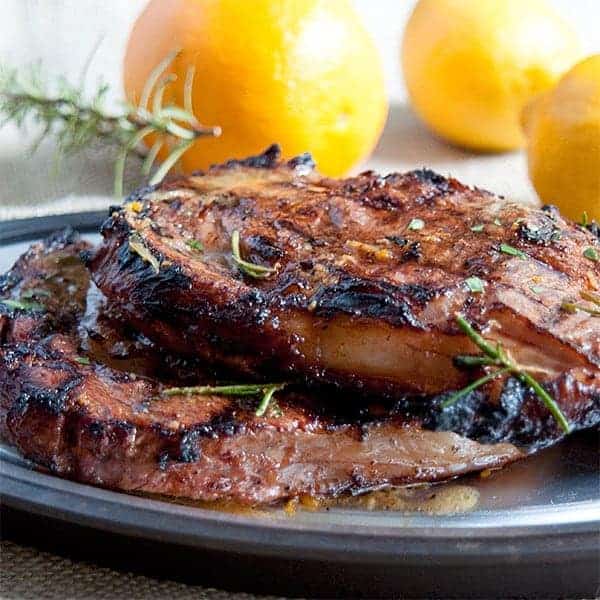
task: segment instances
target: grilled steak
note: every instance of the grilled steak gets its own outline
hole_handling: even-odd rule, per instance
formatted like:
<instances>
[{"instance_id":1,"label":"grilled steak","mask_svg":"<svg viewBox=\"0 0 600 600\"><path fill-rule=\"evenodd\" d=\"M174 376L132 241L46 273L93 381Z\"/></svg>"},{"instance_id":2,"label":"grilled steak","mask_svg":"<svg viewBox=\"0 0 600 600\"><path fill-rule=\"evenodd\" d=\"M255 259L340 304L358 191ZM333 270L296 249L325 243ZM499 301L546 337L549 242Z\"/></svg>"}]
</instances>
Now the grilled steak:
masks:
<instances>
[{"instance_id":1,"label":"grilled steak","mask_svg":"<svg viewBox=\"0 0 600 600\"><path fill-rule=\"evenodd\" d=\"M280 373L283 378L340 384L346 388L398 398L407 393L434 395L464 387L474 376L454 364L455 356L480 352L456 326L456 312L465 315L487 338L501 342L508 353L543 384L557 389L557 401L567 413L573 396L560 381L569 381L587 391L589 403L597 402L600 377L600 320L590 312L596 306L583 296L600 288L600 264L585 255L588 248L600 250L599 240L584 229L566 221L553 208L529 209L425 170L382 177L369 172L342 181L317 176L307 155L282 164L275 146L260 156L230 163L137 192L103 226L104 243L88 258L95 282L141 332L173 351L226 363L246 372ZM572 310L562 309L565 300Z\"/></svg>"},{"instance_id":2,"label":"grilled steak","mask_svg":"<svg viewBox=\"0 0 600 600\"><path fill-rule=\"evenodd\" d=\"M78 255L86 246L71 233L56 235L31 249L2 280L3 295L14 303L0 303L5 344L0 350L0 432L3 438L18 447L23 454L62 476L107 487L206 500L229 500L249 504L266 503L303 494L336 495L346 491L358 492L388 485L435 481L486 468L503 466L561 438L562 433L532 393L514 379L508 381L498 399L493 390L473 392L454 406L442 409L439 397L429 398L406 396L395 402L370 403L345 392L323 391L319 394L294 388L278 395L279 411L271 410L263 417L255 416L256 400L229 398L217 395L164 397L164 389L175 382L214 383L214 374L201 371L198 364L166 353L123 322L120 313L94 288ZM553 383L550 390L558 396L562 390L571 397L566 412L575 428L589 427L600 421L599 407L590 400L593 393L569 373ZM69 281L67 296L49 296L49 289L59 281ZM35 288L40 306L14 305ZM78 300L69 305L71 294Z\"/></svg>"},{"instance_id":3,"label":"grilled steak","mask_svg":"<svg viewBox=\"0 0 600 600\"><path fill-rule=\"evenodd\" d=\"M72 230L65 230L49 237L45 241L34 244L15 264L12 269L0 277L0 298L5 299L0 305L0 343L24 341L42 337L48 333L59 330L68 333L77 326L85 308L90 278L79 256L80 252L90 248L88 243L79 239L78 235Z\"/></svg>"}]
</instances>

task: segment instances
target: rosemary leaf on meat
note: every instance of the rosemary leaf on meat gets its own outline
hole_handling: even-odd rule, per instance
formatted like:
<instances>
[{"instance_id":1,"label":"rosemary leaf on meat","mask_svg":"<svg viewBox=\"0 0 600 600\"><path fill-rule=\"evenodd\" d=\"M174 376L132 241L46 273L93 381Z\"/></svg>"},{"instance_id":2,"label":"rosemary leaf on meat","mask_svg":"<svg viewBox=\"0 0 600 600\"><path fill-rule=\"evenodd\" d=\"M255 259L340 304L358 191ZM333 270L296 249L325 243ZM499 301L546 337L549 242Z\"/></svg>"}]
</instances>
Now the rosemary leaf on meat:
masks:
<instances>
[{"instance_id":1,"label":"rosemary leaf on meat","mask_svg":"<svg viewBox=\"0 0 600 600\"><path fill-rule=\"evenodd\" d=\"M408 225L408 230L415 231L417 231L423 229L425 225L425 223L422 219L418 218L413 218Z\"/></svg>"},{"instance_id":2,"label":"rosemary leaf on meat","mask_svg":"<svg viewBox=\"0 0 600 600\"><path fill-rule=\"evenodd\" d=\"M274 268L256 264L246 261L241 257L240 248L240 235L238 230L234 230L231 237L231 248L233 261L242 272L254 278L265 278L275 272Z\"/></svg>"},{"instance_id":3,"label":"rosemary leaf on meat","mask_svg":"<svg viewBox=\"0 0 600 600\"><path fill-rule=\"evenodd\" d=\"M562 303L561 308L563 311L571 313L575 313L579 311L585 312L595 317L600 317L600 295L585 291L580 293L581 298L595 305L596 306L590 307L566 300Z\"/></svg>"},{"instance_id":4,"label":"rosemary leaf on meat","mask_svg":"<svg viewBox=\"0 0 600 600\"><path fill-rule=\"evenodd\" d=\"M484 384L506 373L510 373L534 391L538 397L544 404L565 433L569 433L570 425L564 414L556 402L540 383L515 362L511 359L500 343L492 344L477 332L464 316L456 313L456 321L459 327L484 354L484 356L459 356L455 357L455 363L465 366L480 366L491 367L495 369L452 395L442 403L442 407L446 408Z\"/></svg>"},{"instance_id":5,"label":"rosemary leaf on meat","mask_svg":"<svg viewBox=\"0 0 600 600\"><path fill-rule=\"evenodd\" d=\"M198 240L194 239L189 239L184 243L191 249L196 251L197 252L202 252L204 251L204 247L202 243Z\"/></svg>"},{"instance_id":6,"label":"rosemary leaf on meat","mask_svg":"<svg viewBox=\"0 0 600 600\"><path fill-rule=\"evenodd\" d=\"M485 289L485 282L476 276L473 276L466 279L465 282L471 293L483 293Z\"/></svg>"},{"instance_id":7,"label":"rosemary leaf on meat","mask_svg":"<svg viewBox=\"0 0 600 600\"><path fill-rule=\"evenodd\" d=\"M505 254L513 256L518 257L524 260L528 258L528 255L524 252L505 243L500 243L500 251Z\"/></svg>"},{"instance_id":8,"label":"rosemary leaf on meat","mask_svg":"<svg viewBox=\"0 0 600 600\"><path fill-rule=\"evenodd\" d=\"M91 97L85 94L82 86L74 85L61 76L52 86L42 75L40 65L34 65L27 71L4 68L0 70L0 116L5 124L10 122L21 128L32 122L41 127L41 133L30 149L34 152L45 137L55 137L59 155L73 154L88 146L100 138L118 150L114 168L114 191L117 196L123 196L123 178L127 157L133 154L143 159L142 173L149 174L161 149L167 148L169 152L150 180L151 184L159 183L198 138L220 136L221 128L202 125L192 111L192 90L193 70L189 70L186 78L184 107L173 105L162 106L164 91L177 77L164 74L179 52L174 51L156 66L147 80L139 105L124 104L120 111L110 112L106 106L109 87L102 83ZM154 143L149 150L141 143L149 136L153 136Z\"/></svg>"},{"instance_id":9,"label":"rosemary leaf on meat","mask_svg":"<svg viewBox=\"0 0 600 600\"><path fill-rule=\"evenodd\" d=\"M19 298L28 300L42 297L50 297L51 293L47 290L39 288L30 288L30 289L22 291Z\"/></svg>"},{"instance_id":10,"label":"rosemary leaf on meat","mask_svg":"<svg viewBox=\"0 0 600 600\"><path fill-rule=\"evenodd\" d=\"M2 304L13 310L36 311L44 311L44 306L39 303L28 300L22 299L18 300L14 299L0 299L0 304Z\"/></svg>"},{"instance_id":11,"label":"rosemary leaf on meat","mask_svg":"<svg viewBox=\"0 0 600 600\"><path fill-rule=\"evenodd\" d=\"M591 308L570 302L563 302L560 308L566 312L573 313L580 311L588 313L593 316L598 317L600 316L600 309Z\"/></svg>"},{"instance_id":12,"label":"rosemary leaf on meat","mask_svg":"<svg viewBox=\"0 0 600 600\"><path fill-rule=\"evenodd\" d=\"M594 262L599 262L600 260L600 255L596 249L592 247L587 247L583 252L583 256L588 259Z\"/></svg>"},{"instance_id":13,"label":"rosemary leaf on meat","mask_svg":"<svg viewBox=\"0 0 600 600\"><path fill-rule=\"evenodd\" d=\"M600 295L589 292L584 290L580 294L581 298L588 301L600 306Z\"/></svg>"},{"instance_id":14,"label":"rosemary leaf on meat","mask_svg":"<svg viewBox=\"0 0 600 600\"><path fill-rule=\"evenodd\" d=\"M218 386L202 386L180 387L167 388L162 391L162 396L191 395L210 395L237 396L256 396L261 395L261 399L255 412L255 416L263 416L267 411L272 402L275 392L282 390L288 383L273 383L271 384L238 384Z\"/></svg>"},{"instance_id":15,"label":"rosemary leaf on meat","mask_svg":"<svg viewBox=\"0 0 600 600\"><path fill-rule=\"evenodd\" d=\"M504 367L505 368L498 369L476 380L464 388L455 393L441 404L444 408L453 404L473 391L491 381L506 373L510 372L510 368ZM489 362L484 364L490 364Z\"/></svg>"},{"instance_id":16,"label":"rosemary leaf on meat","mask_svg":"<svg viewBox=\"0 0 600 600\"><path fill-rule=\"evenodd\" d=\"M138 255L143 260L151 265L154 271L158 274L160 270L160 264L158 260L145 245L141 237L136 233L134 233L129 236L128 243L130 251Z\"/></svg>"}]
</instances>

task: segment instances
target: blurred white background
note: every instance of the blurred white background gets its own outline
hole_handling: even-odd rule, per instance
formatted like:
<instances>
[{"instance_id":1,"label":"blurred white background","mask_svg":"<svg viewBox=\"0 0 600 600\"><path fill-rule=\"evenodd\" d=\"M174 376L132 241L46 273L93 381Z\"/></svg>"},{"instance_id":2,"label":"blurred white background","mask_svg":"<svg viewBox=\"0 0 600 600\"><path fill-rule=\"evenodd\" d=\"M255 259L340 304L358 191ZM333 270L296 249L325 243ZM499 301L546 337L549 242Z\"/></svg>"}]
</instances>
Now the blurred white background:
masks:
<instances>
[{"instance_id":1,"label":"blurred white background","mask_svg":"<svg viewBox=\"0 0 600 600\"><path fill-rule=\"evenodd\" d=\"M146 0L1 0L3 15L0 25L0 64L16 67L23 66L40 59L49 75L65 74L76 81L92 48L99 42L87 79L92 88L102 79L110 84L115 101L121 94L121 64L128 33L135 18L146 4ZM413 0L353 0L374 38L382 54L390 98L393 104L388 125L377 151L366 166L388 171L427 165L445 174L451 173L468 183L478 185L527 201L533 201L535 197L527 179L522 153L498 155L475 155L452 148L432 137L416 120L405 103L405 94L399 62L399 45L406 20L414 4ZM111 168L109 157L100 155L70 159L57 175L52 168L52 147L46 143L33 159L23 153L29 139L7 126L0 133L0 220L24 214L93 208L106 204L108 200L102 196L110 192ZM579 31L586 54L600 51L600 0L552 0L558 11ZM90 196L83 202L72 198L62 199L66 194L86 193Z\"/></svg>"}]
</instances>

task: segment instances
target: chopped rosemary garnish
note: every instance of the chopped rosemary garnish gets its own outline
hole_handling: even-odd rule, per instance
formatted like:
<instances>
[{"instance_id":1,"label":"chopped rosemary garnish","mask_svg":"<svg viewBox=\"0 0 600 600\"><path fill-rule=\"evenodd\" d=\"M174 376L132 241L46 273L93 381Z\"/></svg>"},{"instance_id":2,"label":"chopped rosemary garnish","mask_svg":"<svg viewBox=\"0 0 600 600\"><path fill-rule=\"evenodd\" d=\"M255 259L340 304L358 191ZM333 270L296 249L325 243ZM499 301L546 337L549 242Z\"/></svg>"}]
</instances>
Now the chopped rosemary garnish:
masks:
<instances>
[{"instance_id":1,"label":"chopped rosemary garnish","mask_svg":"<svg viewBox=\"0 0 600 600\"><path fill-rule=\"evenodd\" d=\"M474 276L466 279L465 282L469 288L472 293L483 293L485 286L485 282L479 278Z\"/></svg>"},{"instance_id":2,"label":"chopped rosemary garnish","mask_svg":"<svg viewBox=\"0 0 600 600\"><path fill-rule=\"evenodd\" d=\"M271 385L263 390L263 395L259 404L255 412L255 416L263 416L267 410L275 392L281 389L281 385Z\"/></svg>"},{"instance_id":3,"label":"chopped rosemary garnish","mask_svg":"<svg viewBox=\"0 0 600 600\"><path fill-rule=\"evenodd\" d=\"M461 390L453 394L441 404L444 409L445 408L453 404L476 389L504 374L510 371L509 367L505 367L496 370L476 380Z\"/></svg>"},{"instance_id":4,"label":"chopped rosemary garnish","mask_svg":"<svg viewBox=\"0 0 600 600\"><path fill-rule=\"evenodd\" d=\"M26 299L28 300L33 298L46 297L50 297L51 293L47 290L39 288L31 288L27 290L21 291L20 296L21 299Z\"/></svg>"},{"instance_id":5,"label":"chopped rosemary garnish","mask_svg":"<svg viewBox=\"0 0 600 600\"><path fill-rule=\"evenodd\" d=\"M190 239L185 242L188 247L198 252L203 252L204 248L203 243L198 240L194 239Z\"/></svg>"},{"instance_id":6,"label":"chopped rosemary garnish","mask_svg":"<svg viewBox=\"0 0 600 600\"><path fill-rule=\"evenodd\" d=\"M590 260L594 262L596 262L600 261L600 256L598 252L595 248L591 247L589 247L584 250L583 255L585 257Z\"/></svg>"},{"instance_id":7,"label":"chopped rosemary garnish","mask_svg":"<svg viewBox=\"0 0 600 600\"><path fill-rule=\"evenodd\" d=\"M528 255L524 252L505 243L500 243L500 251L506 254L524 259L524 260L528 258Z\"/></svg>"},{"instance_id":8,"label":"chopped rosemary garnish","mask_svg":"<svg viewBox=\"0 0 600 600\"><path fill-rule=\"evenodd\" d=\"M423 229L425 225L425 223L422 219L418 218L413 218L408 225L408 230L416 231L419 230Z\"/></svg>"},{"instance_id":9,"label":"chopped rosemary garnish","mask_svg":"<svg viewBox=\"0 0 600 600\"><path fill-rule=\"evenodd\" d=\"M496 370L473 382L463 389L453 394L441 404L444 409L484 384L506 373L510 373L523 383L532 388L538 397L545 405L557 422L567 434L570 430L570 426L564 414L556 402L537 380L524 370L510 358L500 343L493 345L479 334L475 330L465 317L457 313L456 320L459 327L472 342L482 350L485 356L457 356L454 362L467 366L483 366L496 367Z\"/></svg>"},{"instance_id":10,"label":"chopped rosemary garnish","mask_svg":"<svg viewBox=\"0 0 600 600\"><path fill-rule=\"evenodd\" d=\"M535 294L538 295L542 293L544 288L540 286L537 286L533 285L535 286L530 286L530 290Z\"/></svg>"},{"instance_id":11,"label":"chopped rosemary garnish","mask_svg":"<svg viewBox=\"0 0 600 600\"><path fill-rule=\"evenodd\" d=\"M141 237L136 233L132 233L129 237L128 244L129 242L129 249L135 253L146 262L150 264L156 273L158 274L160 270L160 265L158 260L145 245Z\"/></svg>"},{"instance_id":12,"label":"chopped rosemary garnish","mask_svg":"<svg viewBox=\"0 0 600 600\"><path fill-rule=\"evenodd\" d=\"M234 230L231 238L232 258L236 265L241 271L250 276L256 278L265 278L275 272L274 268L256 264L243 260L240 253L240 236L238 230Z\"/></svg>"},{"instance_id":13,"label":"chopped rosemary garnish","mask_svg":"<svg viewBox=\"0 0 600 600\"><path fill-rule=\"evenodd\" d=\"M583 311L595 317L600 317L600 308L596 308L584 306L567 301L564 301L561 306L561 309L570 313L575 313L578 311ZM590 302L599 307L600 307L600 296L583 290L580 294L582 299Z\"/></svg>"},{"instance_id":14,"label":"chopped rosemary garnish","mask_svg":"<svg viewBox=\"0 0 600 600\"><path fill-rule=\"evenodd\" d=\"M566 301L562 303L561 308L563 311L571 313L575 313L579 311L585 312L593 316L600 316L600 309L596 309L579 305L574 303Z\"/></svg>"},{"instance_id":15,"label":"chopped rosemary garnish","mask_svg":"<svg viewBox=\"0 0 600 600\"><path fill-rule=\"evenodd\" d=\"M477 224L470 227L470 230L478 233L484 231L484 227L486 227L482 224Z\"/></svg>"},{"instance_id":16,"label":"chopped rosemary garnish","mask_svg":"<svg viewBox=\"0 0 600 600\"><path fill-rule=\"evenodd\" d=\"M489 357L485 356L462 355L458 355L453 360L454 364L458 367L462 367L471 368L479 366L488 366L490 362Z\"/></svg>"},{"instance_id":17,"label":"chopped rosemary garnish","mask_svg":"<svg viewBox=\"0 0 600 600\"><path fill-rule=\"evenodd\" d=\"M44 311L44 306L39 303L28 300L6 299L0 299L0 304L4 304L6 306L11 309L15 309L27 311Z\"/></svg>"},{"instance_id":18,"label":"chopped rosemary garnish","mask_svg":"<svg viewBox=\"0 0 600 600\"><path fill-rule=\"evenodd\" d=\"M167 388L162 391L162 396L189 395L210 395L237 396L252 396L263 395L255 412L255 416L263 416L266 412L273 398L274 393L283 389L288 383L274 383L272 384L240 384L217 386L202 386L180 387Z\"/></svg>"},{"instance_id":19,"label":"chopped rosemary garnish","mask_svg":"<svg viewBox=\"0 0 600 600\"><path fill-rule=\"evenodd\" d=\"M82 365L90 365L90 360L88 357L82 356L78 356L74 358L76 362Z\"/></svg>"},{"instance_id":20,"label":"chopped rosemary garnish","mask_svg":"<svg viewBox=\"0 0 600 600\"><path fill-rule=\"evenodd\" d=\"M74 153L101 139L118 149L114 170L115 179L114 184L115 194L120 197L123 192L123 176L128 155L132 152L143 159L142 172L148 176L161 148L169 148L169 154L150 180L151 184L159 183L184 153L202 136L220 136L220 127L207 127L201 124L193 112L191 99L193 70L188 70L185 85L184 106L162 106L165 89L177 78L172 74L164 75L179 52L175 50L156 66L147 80L138 106L126 104L120 111L113 113L106 106L109 87L102 83L91 98L86 96L83 85L74 85L61 76L51 90L38 67L34 66L24 76L22 69L5 69L0 72L0 114L5 122L11 122L23 128L30 120L41 126L41 133L31 150L36 149L45 137L52 135L56 138L59 155ZM154 136L154 144L149 151L142 143L150 135Z\"/></svg>"},{"instance_id":21,"label":"chopped rosemary garnish","mask_svg":"<svg viewBox=\"0 0 600 600\"><path fill-rule=\"evenodd\" d=\"M572 313L573 314L577 312L578 311L578 307L575 303L571 302L564 301L561 305L561 309L566 312Z\"/></svg>"},{"instance_id":22,"label":"chopped rosemary garnish","mask_svg":"<svg viewBox=\"0 0 600 600\"><path fill-rule=\"evenodd\" d=\"M589 220L587 211L584 211L582 215L582 219L580 225L586 229L589 223Z\"/></svg>"},{"instance_id":23,"label":"chopped rosemary garnish","mask_svg":"<svg viewBox=\"0 0 600 600\"><path fill-rule=\"evenodd\" d=\"M583 291L580 294L583 299L591 302L599 306L600 306L600 295L595 294L591 292Z\"/></svg>"}]
</instances>

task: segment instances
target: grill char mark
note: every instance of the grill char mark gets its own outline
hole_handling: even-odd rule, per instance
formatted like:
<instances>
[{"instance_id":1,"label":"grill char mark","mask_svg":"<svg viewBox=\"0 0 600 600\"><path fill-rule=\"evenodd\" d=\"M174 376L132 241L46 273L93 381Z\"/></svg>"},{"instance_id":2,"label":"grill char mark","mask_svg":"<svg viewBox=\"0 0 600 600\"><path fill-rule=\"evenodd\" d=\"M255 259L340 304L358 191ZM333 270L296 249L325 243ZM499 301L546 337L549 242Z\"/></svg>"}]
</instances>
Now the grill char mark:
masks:
<instances>
[{"instance_id":1,"label":"grill char mark","mask_svg":"<svg viewBox=\"0 0 600 600\"><path fill-rule=\"evenodd\" d=\"M325 317L341 312L360 317L379 318L384 319L392 324L410 325L415 328L422 328L423 326L414 315L408 300L412 300L421 303L426 302L435 295L433 291L421 286L397 286L345 276L334 285L322 288L311 298L315 303L314 315Z\"/></svg>"}]
</instances>

